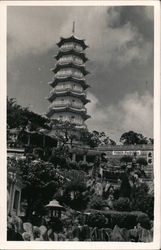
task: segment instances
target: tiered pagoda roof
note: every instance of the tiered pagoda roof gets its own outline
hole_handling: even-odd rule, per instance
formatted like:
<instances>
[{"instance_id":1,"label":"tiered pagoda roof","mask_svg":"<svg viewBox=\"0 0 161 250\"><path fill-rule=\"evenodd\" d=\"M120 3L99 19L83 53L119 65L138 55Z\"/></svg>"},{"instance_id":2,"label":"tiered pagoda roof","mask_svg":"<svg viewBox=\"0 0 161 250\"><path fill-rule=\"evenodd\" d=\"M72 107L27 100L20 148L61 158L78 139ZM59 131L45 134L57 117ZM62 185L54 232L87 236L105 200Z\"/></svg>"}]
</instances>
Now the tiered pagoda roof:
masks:
<instances>
[{"instance_id":1,"label":"tiered pagoda roof","mask_svg":"<svg viewBox=\"0 0 161 250\"><path fill-rule=\"evenodd\" d=\"M84 39L80 39L76 37L73 35L67 38L65 38L61 37L59 42L57 44L58 47L61 47L63 44L71 42L79 43L82 47L84 49L85 49L89 46L85 44L85 40Z\"/></svg>"},{"instance_id":2,"label":"tiered pagoda roof","mask_svg":"<svg viewBox=\"0 0 161 250\"><path fill-rule=\"evenodd\" d=\"M59 77L58 76L54 78L53 81L49 82L49 84L53 87L54 87L60 82L73 82L78 83L82 86L84 90L88 88L89 87L91 87L86 83L85 78L78 78L71 76L69 76Z\"/></svg>"},{"instance_id":3,"label":"tiered pagoda roof","mask_svg":"<svg viewBox=\"0 0 161 250\"><path fill-rule=\"evenodd\" d=\"M69 49L71 50L63 51L59 51L57 55L55 57L56 60L59 60L62 56L67 55L73 55L78 56L84 61L82 62L86 62L88 59L83 52L78 52L73 49Z\"/></svg>"},{"instance_id":4,"label":"tiered pagoda roof","mask_svg":"<svg viewBox=\"0 0 161 250\"><path fill-rule=\"evenodd\" d=\"M69 63L57 64L55 68L51 70L56 74L60 69L72 68L80 70L83 74L84 75L86 75L90 73L87 71L86 70L84 66L85 65L81 65L75 64L73 62Z\"/></svg>"},{"instance_id":5,"label":"tiered pagoda roof","mask_svg":"<svg viewBox=\"0 0 161 250\"><path fill-rule=\"evenodd\" d=\"M90 102L90 100L86 98L86 95L83 91L82 93L76 92L70 89L65 89L67 90L60 90L62 91L56 90L55 89L52 93L51 91L51 95L48 97L46 98L51 102L53 102L54 99L59 96L65 96L78 97L83 103L84 104L88 104L86 103Z\"/></svg>"},{"instance_id":6,"label":"tiered pagoda roof","mask_svg":"<svg viewBox=\"0 0 161 250\"><path fill-rule=\"evenodd\" d=\"M76 113L81 114L81 115L85 121L86 120L89 118L90 118L90 116L86 114L86 110L85 108L79 109L75 108L71 106L62 106L60 107L53 107L49 108L49 112L45 115L48 115L46 116L50 118L54 113L61 112L70 112L75 114Z\"/></svg>"}]
</instances>

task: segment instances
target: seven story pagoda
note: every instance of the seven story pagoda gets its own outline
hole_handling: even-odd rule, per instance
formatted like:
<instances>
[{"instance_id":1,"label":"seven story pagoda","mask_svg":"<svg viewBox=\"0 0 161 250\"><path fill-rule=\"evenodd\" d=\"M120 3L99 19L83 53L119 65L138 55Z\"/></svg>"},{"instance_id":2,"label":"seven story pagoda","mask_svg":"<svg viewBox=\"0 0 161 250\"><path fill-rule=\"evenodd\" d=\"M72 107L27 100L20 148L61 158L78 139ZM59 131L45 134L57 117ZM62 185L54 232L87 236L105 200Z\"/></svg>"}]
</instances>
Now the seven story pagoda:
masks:
<instances>
[{"instance_id":1,"label":"seven story pagoda","mask_svg":"<svg viewBox=\"0 0 161 250\"><path fill-rule=\"evenodd\" d=\"M86 82L85 77L89 72L85 68L85 64L87 60L84 50L89 46L86 45L84 40L76 38L73 33L73 35L67 38L60 38L60 41L56 44L59 48L57 55L55 57L57 61L54 69L50 69L55 73L53 81L49 82L52 88L49 97L47 98L51 103L49 110L46 115L51 119L55 119L63 121L67 121L71 123L76 125L77 128L86 128L85 120L91 117L87 113L85 106L90 101L86 97L86 91L89 86Z\"/></svg>"}]
</instances>

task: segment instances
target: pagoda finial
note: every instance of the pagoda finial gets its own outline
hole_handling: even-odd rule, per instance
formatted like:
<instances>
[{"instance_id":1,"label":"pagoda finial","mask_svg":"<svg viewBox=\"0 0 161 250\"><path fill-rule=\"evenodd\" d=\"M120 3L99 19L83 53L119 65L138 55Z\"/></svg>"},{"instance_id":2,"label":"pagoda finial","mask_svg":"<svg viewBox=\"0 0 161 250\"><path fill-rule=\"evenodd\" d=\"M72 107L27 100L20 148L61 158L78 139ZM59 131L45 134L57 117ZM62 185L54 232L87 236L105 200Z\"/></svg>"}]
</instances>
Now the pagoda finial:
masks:
<instances>
[{"instance_id":1,"label":"pagoda finial","mask_svg":"<svg viewBox=\"0 0 161 250\"><path fill-rule=\"evenodd\" d=\"M73 25L72 32L74 36L75 30L75 21L73 21Z\"/></svg>"}]
</instances>

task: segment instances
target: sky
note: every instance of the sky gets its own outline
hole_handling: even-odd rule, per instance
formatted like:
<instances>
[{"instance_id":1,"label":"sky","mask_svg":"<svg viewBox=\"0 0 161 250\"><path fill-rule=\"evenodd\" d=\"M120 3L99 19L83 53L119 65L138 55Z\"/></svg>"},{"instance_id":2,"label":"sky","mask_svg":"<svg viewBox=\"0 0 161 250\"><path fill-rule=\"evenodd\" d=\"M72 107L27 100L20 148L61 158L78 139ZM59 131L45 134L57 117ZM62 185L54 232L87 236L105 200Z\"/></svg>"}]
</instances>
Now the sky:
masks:
<instances>
[{"instance_id":1,"label":"sky","mask_svg":"<svg viewBox=\"0 0 161 250\"><path fill-rule=\"evenodd\" d=\"M47 6L43 7L37 6L11 6L7 8L7 96L17 98L18 104L24 106L37 113L42 114L47 113L49 102L44 98L48 96L51 89L48 84L54 76L50 69L54 67L56 62L54 55L57 54L58 48L56 44L61 37L69 37L72 33L72 24L75 20L75 35L84 40L90 46L86 50L86 56L90 59L86 64L86 69L91 72L86 78L87 82L90 86L87 94L91 102L86 105L88 113L92 117L85 122L90 130L94 130L103 131L114 140L118 141L122 134L130 130L140 133L148 137L153 137L153 51L153 28L154 22L153 11L153 7L149 6L105 6L101 7L97 6L92 6L88 7L82 6L75 7L69 6Z\"/></svg>"}]
</instances>

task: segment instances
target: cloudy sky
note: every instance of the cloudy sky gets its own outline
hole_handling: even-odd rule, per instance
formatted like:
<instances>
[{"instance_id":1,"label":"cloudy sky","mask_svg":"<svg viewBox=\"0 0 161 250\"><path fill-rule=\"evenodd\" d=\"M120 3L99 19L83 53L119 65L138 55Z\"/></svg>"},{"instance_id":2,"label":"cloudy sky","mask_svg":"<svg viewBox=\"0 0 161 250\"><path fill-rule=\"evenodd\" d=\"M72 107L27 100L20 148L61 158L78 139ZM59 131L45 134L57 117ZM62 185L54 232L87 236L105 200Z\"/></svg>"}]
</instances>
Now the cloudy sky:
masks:
<instances>
[{"instance_id":1,"label":"cloudy sky","mask_svg":"<svg viewBox=\"0 0 161 250\"><path fill-rule=\"evenodd\" d=\"M50 88L47 82L51 81L53 74L50 70L54 66L56 62L53 56L57 53L57 48L56 44L61 36L66 37L70 36L72 32L72 22L75 21L75 35L80 38L85 39L89 47L86 51L89 60L86 65L87 69L91 72L87 77L87 81L90 86L88 90L88 97L92 101L87 106L88 113L93 117L86 121L90 130L105 131L113 139L118 141L122 133L132 130L140 132L149 137L153 137L153 7L120 6L110 7L53 7L40 7L21 6L17 7L8 7L7 13L8 53L7 93L9 97L15 97L20 105L27 106L32 110L41 114L47 111L49 104L45 97L49 95Z\"/></svg>"}]
</instances>

